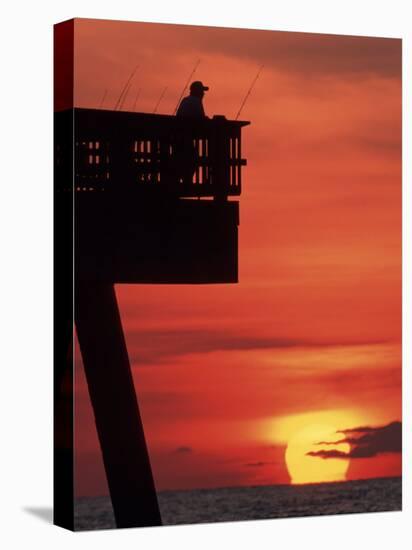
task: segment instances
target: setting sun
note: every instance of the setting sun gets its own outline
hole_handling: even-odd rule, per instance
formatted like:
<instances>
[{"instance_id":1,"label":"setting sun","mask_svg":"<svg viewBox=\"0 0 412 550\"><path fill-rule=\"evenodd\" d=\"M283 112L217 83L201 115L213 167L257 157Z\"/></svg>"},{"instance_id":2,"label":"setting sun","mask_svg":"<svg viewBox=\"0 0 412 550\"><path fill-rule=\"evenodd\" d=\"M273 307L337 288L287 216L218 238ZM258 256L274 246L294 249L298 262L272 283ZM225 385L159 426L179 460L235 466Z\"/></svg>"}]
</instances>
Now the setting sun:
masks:
<instances>
[{"instance_id":1,"label":"setting sun","mask_svg":"<svg viewBox=\"0 0 412 550\"><path fill-rule=\"evenodd\" d=\"M322 458L308 455L308 453L319 451L322 447L321 442L332 442L340 439L339 434L337 432L338 427L324 424L310 424L291 438L288 444L285 454L285 460L292 484L297 484L327 482L344 481L349 464L349 460L341 459L330 459L326 460ZM346 442L334 445L327 445L328 450L337 450L346 453L350 451L350 446Z\"/></svg>"},{"instance_id":2,"label":"setting sun","mask_svg":"<svg viewBox=\"0 0 412 550\"><path fill-rule=\"evenodd\" d=\"M352 410L343 409L333 410L315 411L273 419L269 419L261 425L261 437L267 441L274 441L278 444L283 444L285 449L284 456L285 464L292 484L319 483L344 481L351 461L344 458L325 458L308 454L323 451L336 451L347 454L350 450L350 445L346 443L334 443L342 440L343 436L338 432L348 425L360 425L370 419L366 418Z\"/></svg>"}]
</instances>

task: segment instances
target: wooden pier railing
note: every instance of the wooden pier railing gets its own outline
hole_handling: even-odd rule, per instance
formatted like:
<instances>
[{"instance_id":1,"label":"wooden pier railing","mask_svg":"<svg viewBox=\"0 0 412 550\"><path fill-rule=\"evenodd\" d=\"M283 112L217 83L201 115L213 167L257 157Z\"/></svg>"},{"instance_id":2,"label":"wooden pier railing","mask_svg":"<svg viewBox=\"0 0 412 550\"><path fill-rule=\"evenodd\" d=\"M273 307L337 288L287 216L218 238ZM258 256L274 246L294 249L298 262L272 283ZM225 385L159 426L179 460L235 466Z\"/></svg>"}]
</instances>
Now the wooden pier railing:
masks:
<instances>
[{"instance_id":1,"label":"wooden pier railing","mask_svg":"<svg viewBox=\"0 0 412 550\"><path fill-rule=\"evenodd\" d=\"M228 120L220 116L202 119L190 119L164 115L85 109L74 109L74 151L67 151L63 144L58 147L56 153L56 181L60 189L73 190L73 182L67 181L65 174L70 173L67 163L72 162L74 152L74 185L76 191L96 191L119 190L126 188L156 193L168 192L180 197L201 197L238 196L241 192L241 168L247 161L241 157L241 129L249 122Z\"/></svg>"}]
</instances>

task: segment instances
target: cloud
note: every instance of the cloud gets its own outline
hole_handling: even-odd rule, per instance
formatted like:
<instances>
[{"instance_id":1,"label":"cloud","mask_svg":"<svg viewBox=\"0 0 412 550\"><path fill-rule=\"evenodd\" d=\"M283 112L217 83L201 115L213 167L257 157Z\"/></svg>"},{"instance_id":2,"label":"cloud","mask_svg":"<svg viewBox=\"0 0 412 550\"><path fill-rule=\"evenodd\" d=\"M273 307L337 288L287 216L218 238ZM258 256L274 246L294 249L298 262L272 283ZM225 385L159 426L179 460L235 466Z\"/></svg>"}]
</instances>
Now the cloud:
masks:
<instances>
[{"instance_id":1,"label":"cloud","mask_svg":"<svg viewBox=\"0 0 412 550\"><path fill-rule=\"evenodd\" d=\"M307 456L311 456L326 459L330 459L334 458L345 459L351 458L350 453L345 453L341 451L335 450L322 450L318 451L312 451L307 453Z\"/></svg>"},{"instance_id":2,"label":"cloud","mask_svg":"<svg viewBox=\"0 0 412 550\"><path fill-rule=\"evenodd\" d=\"M208 29L196 35L195 44L198 48L207 47L221 53L251 60L268 65L275 69L307 77L326 77L335 76L356 78L369 76L400 77L401 71L401 40L384 38L327 35L321 34L247 30L242 32L236 29Z\"/></svg>"},{"instance_id":3,"label":"cloud","mask_svg":"<svg viewBox=\"0 0 412 550\"><path fill-rule=\"evenodd\" d=\"M173 452L173 454L188 454L193 453L193 449L191 447L187 446L179 446L181 447L177 447Z\"/></svg>"},{"instance_id":4,"label":"cloud","mask_svg":"<svg viewBox=\"0 0 412 550\"><path fill-rule=\"evenodd\" d=\"M402 453L402 422L396 421L382 427L376 427L364 426L337 431L346 436L338 441L331 442L321 441L316 444L326 446L330 445L347 444L351 445L351 450L347 453L334 449L330 450L324 449L307 453L308 456L319 457L325 459L336 458L353 459L374 457L381 454L388 453Z\"/></svg>"},{"instance_id":5,"label":"cloud","mask_svg":"<svg viewBox=\"0 0 412 550\"><path fill-rule=\"evenodd\" d=\"M251 61L259 64L264 63L273 68L305 75L311 77L338 75L360 76L364 75L401 76L401 53L402 43L400 39L293 32L182 25L170 25L147 23L104 22L79 20L77 24L77 34L97 48L105 44L115 45L125 53L135 51L133 46L137 47L141 57L166 54L170 62L171 53L175 56L189 56L212 54Z\"/></svg>"},{"instance_id":6,"label":"cloud","mask_svg":"<svg viewBox=\"0 0 412 550\"><path fill-rule=\"evenodd\" d=\"M255 462L245 463L244 466L247 467L258 468L263 467L269 465L274 465L278 463L274 461L263 462L265 461L257 461L259 462Z\"/></svg>"},{"instance_id":7,"label":"cloud","mask_svg":"<svg viewBox=\"0 0 412 550\"><path fill-rule=\"evenodd\" d=\"M138 344L132 356L132 362L142 363L154 363L167 358L187 355L194 353L204 353L218 351L243 350L281 348L289 348L304 345L304 342L295 339L275 338L260 338L207 330L182 330L172 331L146 331L138 332L133 340Z\"/></svg>"},{"instance_id":8,"label":"cloud","mask_svg":"<svg viewBox=\"0 0 412 550\"><path fill-rule=\"evenodd\" d=\"M326 348L336 346L369 345L377 345L385 343L379 340L364 342L347 341L333 342L312 341L296 338L269 337L267 338L248 336L241 334L199 329L201 330L172 330L168 331L160 330L135 332L130 335L130 339L133 343L133 349L131 353L131 362L138 364L148 364L159 363L167 359L197 353L207 353L221 351L240 351L270 349L281 349L307 347L314 348L319 347Z\"/></svg>"}]
</instances>

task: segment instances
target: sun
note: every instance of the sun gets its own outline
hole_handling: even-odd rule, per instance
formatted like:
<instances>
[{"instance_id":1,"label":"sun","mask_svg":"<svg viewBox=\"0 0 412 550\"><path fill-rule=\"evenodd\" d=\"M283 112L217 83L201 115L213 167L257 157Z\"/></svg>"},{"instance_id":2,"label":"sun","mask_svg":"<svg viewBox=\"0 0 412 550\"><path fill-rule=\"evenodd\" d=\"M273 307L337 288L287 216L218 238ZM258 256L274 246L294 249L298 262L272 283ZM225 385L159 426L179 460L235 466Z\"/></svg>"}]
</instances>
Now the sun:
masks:
<instances>
[{"instance_id":1,"label":"sun","mask_svg":"<svg viewBox=\"0 0 412 550\"><path fill-rule=\"evenodd\" d=\"M318 443L327 442L331 443L342 438L341 434L337 433L338 427L330 424L315 424L308 425L293 435L289 441L285 453L285 460L292 484L318 483L342 481L346 480L346 475L349 465L349 459L333 458L324 459L324 458L308 455L309 452L316 452L322 449L333 450L337 450L347 454L350 449L349 444L345 443L323 445Z\"/></svg>"},{"instance_id":2,"label":"sun","mask_svg":"<svg viewBox=\"0 0 412 550\"><path fill-rule=\"evenodd\" d=\"M318 483L344 481L351 461L345 458L324 458L316 456L309 456L308 453L324 450L336 450L346 454L350 452L350 445L346 443L336 443L345 436L338 431L348 427L362 425L369 420L362 411L350 409L327 410L309 411L285 416L268 418L262 421L258 429L259 436L268 443L284 446L285 450L284 459L292 484ZM330 444L319 444L323 442Z\"/></svg>"}]
</instances>

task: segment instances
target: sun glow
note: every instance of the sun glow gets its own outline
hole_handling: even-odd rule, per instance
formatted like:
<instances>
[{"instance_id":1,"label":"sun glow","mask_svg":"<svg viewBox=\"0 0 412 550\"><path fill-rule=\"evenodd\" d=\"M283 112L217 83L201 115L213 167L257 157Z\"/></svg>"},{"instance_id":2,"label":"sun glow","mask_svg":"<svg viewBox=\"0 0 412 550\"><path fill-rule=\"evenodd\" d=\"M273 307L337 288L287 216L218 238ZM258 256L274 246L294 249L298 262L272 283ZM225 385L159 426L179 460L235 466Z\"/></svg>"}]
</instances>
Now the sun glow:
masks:
<instances>
[{"instance_id":1,"label":"sun glow","mask_svg":"<svg viewBox=\"0 0 412 550\"><path fill-rule=\"evenodd\" d=\"M346 480L346 474L350 463L350 459L340 458L323 458L319 456L312 456L307 453L316 453L322 450L335 450L347 454L350 450L350 445L346 443L333 443L343 439L343 435L338 431L351 426L361 425L365 419L351 410L331 410L327 411L317 411L267 420L262 426L262 434L264 438L285 445L285 463L291 479L292 484L316 483L342 481Z\"/></svg>"}]
</instances>

